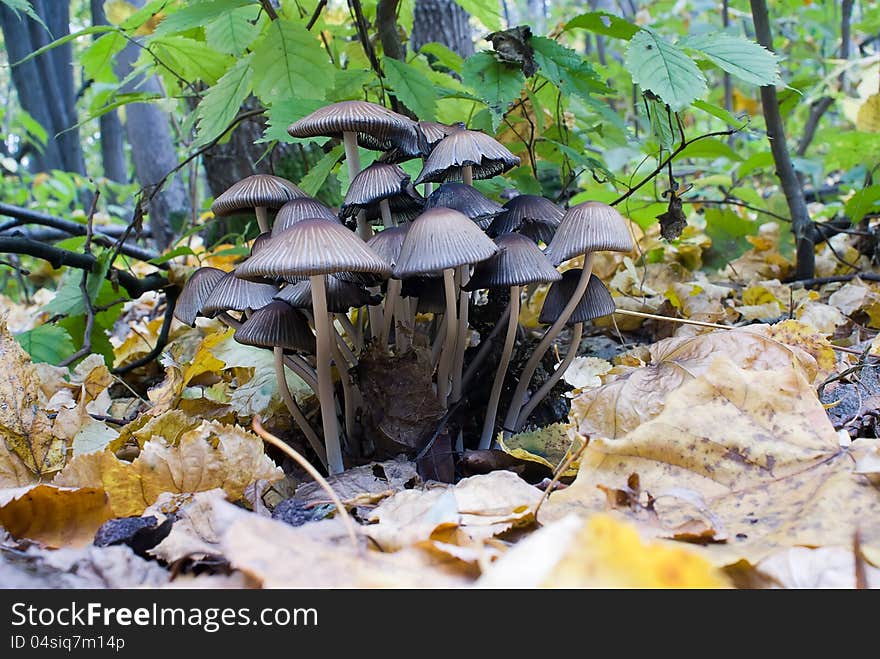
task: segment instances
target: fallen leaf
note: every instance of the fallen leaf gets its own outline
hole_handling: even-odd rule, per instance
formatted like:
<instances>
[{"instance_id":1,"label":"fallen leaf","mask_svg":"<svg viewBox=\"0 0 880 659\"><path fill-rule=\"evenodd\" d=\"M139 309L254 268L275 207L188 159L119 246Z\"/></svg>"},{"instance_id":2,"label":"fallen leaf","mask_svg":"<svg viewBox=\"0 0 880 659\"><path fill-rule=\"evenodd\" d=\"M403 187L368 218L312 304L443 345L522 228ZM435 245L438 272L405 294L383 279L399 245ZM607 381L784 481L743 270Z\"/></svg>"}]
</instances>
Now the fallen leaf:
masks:
<instances>
[{"instance_id":1,"label":"fallen leaf","mask_svg":"<svg viewBox=\"0 0 880 659\"><path fill-rule=\"evenodd\" d=\"M827 588L854 589L856 585L855 574L855 558L851 549L836 547L824 547L812 549L804 547L794 547L775 553L761 561L754 569L773 581L778 587L808 589ZM870 588L880 588L880 569L870 566L866 566L867 583Z\"/></svg>"},{"instance_id":2,"label":"fallen leaf","mask_svg":"<svg viewBox=\"0 0 880 659\"><path fill-rule=\"evenodd\" d=\"M564 381L568 384L577 389L589 389L597 387L602 384L601 376L611 370L612 366L608 361L594 357L575 357L563 376Z\"/></svg>"},{"instance_id":3,"label":"fallen leaf","mask_svg":"<svg viewBox=\"0 0 880 659\"><path fill-rule=\"evenodd\" d=\"M570 454L573 447L576 454L582 443L572 430L572 424L557 423L532 431L522 432L505 439L503 435L499 435L499 446L507 453L516 458L538 463L548 468L554 472ZM578 463L574 461L561 476L570 478L576 474Z\"/></svg>"},{"instance_id":4,"label":"fallen leaf","mask_svg":"<svg viewBox=\"0 0 880 659\"><path fill-rule=\"evenodd\" d=\"M113 516L106 494L100 488L66 488L45 484L0 490L0 524L15 537L39 541L50 547L83 546L91 543L96 531L102 524Z\"/></svg>"},{"instance_id":5,"label":"fallen leaf","mask_svg":"<svg viewBox=\"0 0 880 659\"><path fill-rule=\"evenodd\" d=\"M172 563L183 558L201 558L221 553L219 531L213 527L213 506L215 500L225 500L225 493L220 488L192 494L176 494L164 493L148 508L144 511L144 515L155 515L160 521L169 518L173 519L173 525L169 534L157 545L148 551L149 554L167 562Z\"/></svg>"},{"instance_id":6,"label":"fallen leaf","mask_svg":"<svg viewBox=\"0 0 880 659\"><path fill-rule=\"evenodd\" d=\"M367 501L374 502L379 500L370 497L377 496L381 499L391 495L398 491L415 487L421 483L414 463L405 459L396 459L383 462L376 462L349 469L340 474L328 476L327 481L343 502ZM302 504L307 506L333 503L328 499L326 491L317 483L312 481L303 484L298 487L293 498Z\"/></svg>"}]
</instances>

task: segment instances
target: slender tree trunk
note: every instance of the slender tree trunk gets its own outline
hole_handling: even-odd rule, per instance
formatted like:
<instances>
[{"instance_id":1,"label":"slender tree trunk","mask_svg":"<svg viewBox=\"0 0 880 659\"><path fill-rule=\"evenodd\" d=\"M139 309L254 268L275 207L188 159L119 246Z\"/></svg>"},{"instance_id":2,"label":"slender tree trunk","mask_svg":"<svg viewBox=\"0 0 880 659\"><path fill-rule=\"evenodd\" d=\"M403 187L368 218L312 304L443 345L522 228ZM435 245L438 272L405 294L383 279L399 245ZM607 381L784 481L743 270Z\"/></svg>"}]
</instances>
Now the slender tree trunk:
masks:
<instances>
[{"instance_id":1,"label":"slender tree trunk","mask_svg":"<svg viewBox=\"0 0 880 659\"><path fill-rule=\"evenodd\" d=\"M404 60L406 53L405 44L401 41L397 21L397 11L400 0L379 0L376 12L376 27L384 54L388 57L399 60Z\"/></svg>"},{"instance_id":2,"label":"slender tree trunk","mask_svg":"<svg viewBox=\"0 0 880 659\"><path fill-rule=\"evenodd\" d=\"M442 44L463 57L468 57L474 54L473 36L469 23L469 14L452 0L416 0L411 39L412 48L417 51L426 43L437 42Z\"/></svg>"},{"instance_id":3,"label":"slender tree trunk","mask_svg":"<svg viewBox=\"0 0 880 659\"><path fill-rule=\"evenodd\" d=\"M795 172L788 150L775 87L770 85L761 87L762 105L767 131L776 168L776 172L787 201L796 245L796 270L795 275L797 279L808 279L813 277L815 269L814 235L813 226L806 204L802 186ZM769 50L773 50L772 38L767 7L765 0L750 0L753 21L757 41Z\"/></svg>"},{"instance_id":4,"label":"slender tree trunk","mask_svg":"<svg viewBox=\"0 0 880 659\"><path fill-rule=\"evenodd\" d=\"M101 153L104 175L107 179L118 182L128 182L128 169L126 160L123 130L122 125L116 110L112 110L99 117ZM90 5L92 25L103 25L108 23L103 7L103 0L90 0Z\"/></svg>"}]
</instances>

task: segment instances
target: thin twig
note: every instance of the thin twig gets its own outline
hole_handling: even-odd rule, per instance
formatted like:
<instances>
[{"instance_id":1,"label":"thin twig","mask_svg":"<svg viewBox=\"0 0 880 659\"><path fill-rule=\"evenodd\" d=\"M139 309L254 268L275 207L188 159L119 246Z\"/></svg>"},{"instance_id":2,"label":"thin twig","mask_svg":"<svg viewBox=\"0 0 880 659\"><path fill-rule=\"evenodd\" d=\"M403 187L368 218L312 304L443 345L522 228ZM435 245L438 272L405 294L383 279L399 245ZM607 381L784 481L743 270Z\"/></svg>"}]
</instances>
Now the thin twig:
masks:
<instances>
[{"instance_id":1,"label":"thin twig","mask_svg":"<svg viewBox=\"0 0 880 659\"><path fill-rule=\"evenodd\" d=\"M310 31L317 21L320 15L327 4L327 0L319 0L319 1L311 17L306 25L306 29Z\"/></svg>"},{"instance_id":2,"label":"thin twig","mask_svg":"<svg viewBox=\"0 0 880 659\"><path fill-rule=\"evenodd\" d=\"M153 348L144 356L130 363L120 367L112 369L111 373L117 375L123 375L149 363L159 356L167 344L172 323L174 310L176 305L177 299L181 289L176 286L166 288L166 307L162 325Z\"/></svg>"}]
</instances>

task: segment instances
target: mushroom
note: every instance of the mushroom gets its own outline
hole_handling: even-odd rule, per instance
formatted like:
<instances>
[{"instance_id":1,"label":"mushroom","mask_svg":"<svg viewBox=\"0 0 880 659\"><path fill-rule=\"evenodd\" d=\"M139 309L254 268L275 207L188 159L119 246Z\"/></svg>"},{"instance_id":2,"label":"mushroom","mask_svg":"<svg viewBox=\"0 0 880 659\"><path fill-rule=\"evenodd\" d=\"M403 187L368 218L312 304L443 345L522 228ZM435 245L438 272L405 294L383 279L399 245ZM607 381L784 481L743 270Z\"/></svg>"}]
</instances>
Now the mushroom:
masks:
<instances>
[{"instance_id":1,"label":"mushroom","mask_svg":"<svg viewBox=\"0 0 880 659\"><path fill-rule=\"evenodd\" d=\"M536 242L540 240L548 245L560 223L565 211L553 202L543 197L532 195L519 195L506 202L503 206L503 210L492 222L487 231L492 238L515 231L531 238Z\"/></svg>"},{"instance_id":2,"label":"mushroom","mask_svg":"<svg viewBox=\"0 0 880 659\"><path fill-rule=\"evenodd\" d=\"M232 214L238 211L254 207L259 227L261 232L266 232L270 230L268 221L267 208L279 208L290 200L308 196L303 191L290 181L273 175L263 174L257 174L245 178L231 186L214 201L211 208L215 216L223 216Z\"/></svg>"},{"instance_id":3,"label":"mushroom","mask_svg":"<svg viewBox=\"0 0 880 659\"><path fill-rule=\"evenodd\" d=\"M355 216L363 210L369 215L374 215L377 207L382 219L383 226L388 227L396 226L389 203L389 199L406 193L406 189L410 181L410 177L398 165L376 162L365 168L352 179L347 193L340 210L340 218Z\"/></svg>"},{"instance_id":4,"label":"mushroom","mask_svg":"<svg viewBox=\"0 0 880 659\"><path fill-rule=\"evenodd\" d=\"M492 443L496 416L503 384L513 349L518 325L522 287L529 284L554 282L563 278L536 245L526 237L511 233L501 236L495 240L499 250L497 255L477 265L468 286L470 290L505 287L509 289L510 299L505 314L507 318L507 330L504 344L492 387L482 430L479 449L489 449Z\"/></svg>"},{"instance_id":5,"label":"mushroom","mask_svg":"<svg viewBox=\"0 0 880 659\"><path fill-rule=\"evenodd\" d=\"M303 219L316 218L323 218L339 222L337 215L332 209L320 202L310 197L303 197L286 202L277 212L272 229L272 236L276 236Z\"/></svg>"},{"instance_id":6,"label":"mushroom","mask_svg":"<svg viewBox=\"0 0 880 659\"><path fill-rule=\"evenodd\" d=\"M530 399L519 414L514 430L520 431L530 415L563 376L577 354L581 339L584 322L614 313L615 304L611 295L598 277L591 274L587 289L568 320L568 324L572 326L572 334L566 355L555 371ZM562 280L551 285L544 302L539 318L541 324L550 324L556 321L576 288L581 275L581 269L572 269L564 272Z\"/></svg>"},{"instance_id":7,"label":"mushroom","mask_svg":"<svg viewBox=\"0 0 880 659\"><path fill-rule=\"evenodd\" d=\"M212 315L220 312L232 310L237 311L256 310L265 306L271 302L278 291L276 285L241 279L236 276L237 271L233 270L218 280L202 306L203 313Z\"/></svg>"},{"instance_id":8,"label":"mushroom","mask_svg":"<svg viewBox=\"0 0 880 659\"><path fill-rule=\"evenodd\" d=\"M489 178L502 173L520 164L520 159L493 138L481 132L461 128L453 131L436 145L426 160L423 169L414 184L461 179L466 185L471 185L473 180Z\"/></svg>"},{"instance_id":9,"label":"mushroom","mask_svg":"<svg viewBox=\"0 0 880 659\"><path fill-rule=\"evenodd\" d=\"M387 346L393 319L397 318L398 322L406 322L408 316L403 309L401 295L402 281L393 276L388 281L386 293L382 328L379 337L381 346ZM393 266L397 263L402 245L407 232L407 227L392 227L387 228L370 238L367 244L384 260ZM405 348L402 333L395 332L395 341L398 351Z\"/></svg>"},{"instance_id":10,"label":"mushroom","mask_svg":"<svg viewBox=\"0 0 880 659\"><path fill-rule=\"evenodd\" d=\"M504 208L499 204L485 196L471 186L456 182L447 182L440 185L428 198L425 205L425 210L436 207L445 207L457 210L467 216L476 223L484 230L488 228L496 216L504 212Z\"/></svg>"},{"instance_id":11,"label":"mushroom","mask_svg":"<svg viewBox=\"0 0 880 659\"><path fill-rule=\"evenodd\" d=\"M193 272L182 289L173 312L174 317L185 324L194 327L197 316L209 316L203 312L203 306L216 285L227 273L219 269L211 267L202 267Z\"/></svg>"},{"instance_id":12,"label":"mushroom","mask_svg":"<svg viewBox=\"0 0 880 659\"><path fill-rule=\"evenodd\" d=\"M576 256L584 255L583 270L571 297L555 322L546 332L524 367L505 418L504 426L506 437L516 425L527 388L542 357L568 320L587 288L592 268L592 252L607 250L627 252L633 249L633 242L624 218L614 208L603 203L590 201L575 206L566 211L553 239L544 254L556 265Z\"/></svg>"},{"instance_id":13,"label":"mushroom","mask_svg":"<svg viewBox=\"0 0 880 659\"><path fill-rule=\"evenodd\" d=\"M324 219L305 219L277 235L265 249L238 266L236 273L240 278L308 276L311 284L313 316L317 340L317 362L319 397L321 403L322 419L329 469L331 473L339 473L344 470L331 376L331 342L335 343L331 329L327 303L325 275L342 271L367 272L388 277L391 266L381 259L357 236L340 224Z\"/></svg>"},{"instance_id":14,"label":"mushroom","mask_svg":"<svg viewBox=\"0 0 880 659\"><path fill-rule=\"evenodd\" d=\"M446 332L443 351L438 370L437 381L438 397L441 405L446 406L449 390L449 376L453 364L458 326L454 275L456 268L485 260L495 254L498 248L471 220L461 213L451 209L438 207L424 212L411 224L402 245L398 261L393 270L393 276L399 278L442 271L446 303Z\"/></svg>"},{"instance_id":15,"label":"mushroom","mask_svg":"<svg viewBox=\"0 0 880 659\"><path fill-rule=\"evenodd\" d=\"M327 466L327 457L325 448L291 394L284 371L284 350L314 353L315 349L315 339L303 314L284 302L275 300L254 313L249 319L237 328L233 338L242 344L271 349L273 352L276 377L282 399L297 424L324 465Z\"/></svg>"},{"instance_id":16,"label":"mushroom","mask_svg":"<svg viewBox=\"0 0 880 659\"><path fill-rule=\"evenodd\" d=\"M379 105L363 101L344 101L323 107L290 125L287 131L292 137L301 138L324 136L342 138L345 150L349 181L353 181L361 169L357 147L359 142L366 147L384 150L395 148L404 156L420 156L427 151L427 144L424 136L415 121ZM370 229L365 218L358 217L358 235L365 240L370 237Z\"/></svg>"}]
</instances>

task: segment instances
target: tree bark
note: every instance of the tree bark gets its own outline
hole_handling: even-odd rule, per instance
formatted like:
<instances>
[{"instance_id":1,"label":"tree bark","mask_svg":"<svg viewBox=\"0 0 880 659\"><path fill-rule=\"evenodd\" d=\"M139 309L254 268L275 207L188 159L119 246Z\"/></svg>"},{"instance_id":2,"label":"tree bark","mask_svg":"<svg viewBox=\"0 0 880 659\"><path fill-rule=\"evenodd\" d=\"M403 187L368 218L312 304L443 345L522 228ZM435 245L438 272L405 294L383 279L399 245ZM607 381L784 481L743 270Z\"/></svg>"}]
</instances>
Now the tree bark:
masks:
<instances>
[{"instance_id":1,"label":"tree bark","mask_svg":"<svg viewBox=\"0 0 880 659\"><path fill-rule=\"evenodd\" d=\"M78 130L68 130L77 124L74 90L71 45L66 44L11 68L11 74L21 107L47 131L47 143L41 153L36 150L29 156L29 168L34 172L56 169L85 174L85 167ZM69 0L35 0L31 3L35 11L46 22L46 28L23 14L17 15L0 2L0 22L10 63L15 63L56 39L69 34Z\"/></svg>"},{"instance_id":2,"label":"tree bark","mask_svg":"<svg viewBox=\"0 0 880 659\"><path fill-rule=\"evenodd\" d=\"M112 110L99 117L101 158L105 177L110 180L123 183L129 181L122 125L116 110ZM103 0L90 0L90 5L92 25L103 25L108 24L103 7Z\"/></svg>"},{"instance_id":3,"label":"tree bark","mask_svg":"<svg viewBox=\"0 0 880 659\"><path fill-rule=\"evenodd\" d=\"M397 21L397 10L400 0L379 0L376 12L376 28L385 56L399 60L404 60L406 55L405 44L401 41Z\"/></svg>"},{"instance_id":4,"label":"tree bark","mask_svg":"<svg viewBox=\"0 0 880 659\"><path fill-rule=\"evenodd\" d=\"M463 57L469 57L475 53L472 31L469 24L469 14L452 0L416 0L411 39L411 47L417 52L425 43L438 42Z\"/></svg>"},{"instance_id":5,"label":"tree bark","mask_svg":"<svg viewBox=\"0 0 880 659\"><path fill-rule=\"evenodd\" d=\"M796 279L809 279L814 276L815 268L814 235L813 226L806 204L802 185L795 172L788 150L775 87L769 84L761 88L761 97L767 132L776 169L788 205L796 247ZM750 0L753 22L758 43L773 52L772 36L767 7L765 0Z\"/></svg>"}]
</instances>

